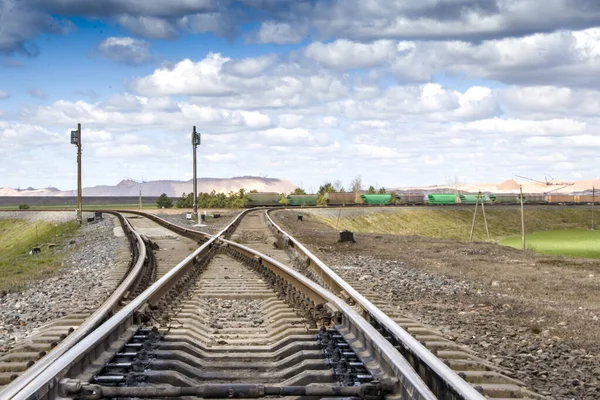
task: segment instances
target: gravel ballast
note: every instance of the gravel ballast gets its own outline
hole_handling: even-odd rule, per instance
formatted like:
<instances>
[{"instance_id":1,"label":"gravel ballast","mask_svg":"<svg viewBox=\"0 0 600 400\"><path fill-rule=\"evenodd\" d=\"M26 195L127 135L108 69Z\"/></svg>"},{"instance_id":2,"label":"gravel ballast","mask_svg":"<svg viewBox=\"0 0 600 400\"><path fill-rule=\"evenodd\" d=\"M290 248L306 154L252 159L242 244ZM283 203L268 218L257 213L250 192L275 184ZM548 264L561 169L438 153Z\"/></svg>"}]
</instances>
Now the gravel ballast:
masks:
<instances>
[{"instance_id":1,"label":"gravel ballast","mask_svg":"<svg viewBox=\"0 0 600 400\"><path fill-rule=\"evenodd\" d=\"M57 276L34 282L24 291L8 293L0 298L0 352L4 352L12 348L35 329L50 321L77 311L94 310L113 290L102 285L103 276L114 267L118 250L124 246L128 249L129 245L125 236L117 237L114 233L114 227L119 224L117 218L105 214L104 219L92 224L84 224L78 231L75 238L69 240L65 245L66 254L63 265ZM55 222L66 222L73 219L71 213L52 212L8 213L2 212L0 218L27 218L33 220L43 220Z\"/></svg>"},{"instance_id":2,"label":"gravel ballast","mask_svg":"<svg viewBox=\"0 0 600 400\"><path fill-rule=\"evenodd\" d=\"M304 214L304 223L297 223L296 216L300 212L288 213L274 212L276 222L306 245L344 279L355 281L357 290L376 293L401 314L434 327L448 339L467 346L478 352L479 356L509 371L509 375L525 383L529 389L550 399L600 399L600 350L598 346L599 321L593 298L596 289L594 281L596 274L594 261L541 256L491 244L379 234L355 234L356 243L338 243L339 233ZM577 293L577 299L572 299L572 293Z\"/></svg>"},{"instance_id":3,"label":"gravel ballast","mask_svg":"<svg viewBox=\"0 0 600 400\"><path fill-rule=\"evenodd\" d=\"M600 372L595 355L583 349L574 348L549 331L538 332L528 327L514 327L511 323L511 314L518 311L518 305L508 302L499 307L488 301L491 294L472 284L417 270L403 263L366 256L352 256L337 254L329 256L329 266L345 279L357 280L366 287L375 291L404 314L426 324L434 326L448 337L477 351L485 358L499 366L514 372L514 378L522 381L539 394L555 399L599 399L598 382Z\"/></svg>"}]
</instances>

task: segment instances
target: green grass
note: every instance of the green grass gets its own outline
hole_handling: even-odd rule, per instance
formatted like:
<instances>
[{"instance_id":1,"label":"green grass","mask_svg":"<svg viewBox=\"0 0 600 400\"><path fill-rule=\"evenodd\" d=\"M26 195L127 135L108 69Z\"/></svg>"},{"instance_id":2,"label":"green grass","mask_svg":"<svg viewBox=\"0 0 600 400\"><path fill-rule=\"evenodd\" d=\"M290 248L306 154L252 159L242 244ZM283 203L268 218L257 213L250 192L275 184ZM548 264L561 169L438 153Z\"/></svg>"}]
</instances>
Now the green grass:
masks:
<instances>
[{"instance_id":1,"label":"green grass","mask_svg":"<svg viewBox=\"0 0 600 400\"><path fill-rule=\"evenodd\" d=\"M591 258L600 258L600 231L595 231L580 229L571 229L567 230L555 230L531 233L526 235L526 244L527 248L538 253L550 255L560 255ZM500 244L516 248L522 248L522 237L520 235L510 237L500 241Z\"/></svg>"},{"instance_id":2,"label":"green grass","mask_svg":"<svg viewBox=\"0 0 600 400\"><path fill-rule=\"evenodd\" d=\"M62 266L62 260L65 254L64 245L68 240L74 236L80 225L75 221L58 224L41 221L30 222L26 220L17 219L13 220L0 220L0 291L14 291L22 289L30 281L44 278L54 275ZM32 247L41 247L41 253L34 255L28 254ZM54 248L50 249L49 244L56 244Z\"/></svg>"},{"instance_id":3,"label":"green grass","mask_svg":"<svg viewBox=\"0 0 600 400\"><path fill-rule=\"evenodd\" d=\"M347 229L356 232L410 235L463 240L469 240L473 216L473 210L452 208L444 209L433 209L408 208L398 210L382 212L376 212L354 217L343 217L343 212L338 225L339 230ZM581 208L556 208L540 208L525 210L525 218L526 232L562 229L588 229L591 223L591 210ZM491 240L499 240L521 233L521 225L520 212L518 208L495 208L491 206L485 208ZM479 210L475 225L474 240L482 241L487 239L481 210ZM319 220L330 226L335 228L337 224L337 212L327 217L317 216Z\"/></svg>"}]
</instances>

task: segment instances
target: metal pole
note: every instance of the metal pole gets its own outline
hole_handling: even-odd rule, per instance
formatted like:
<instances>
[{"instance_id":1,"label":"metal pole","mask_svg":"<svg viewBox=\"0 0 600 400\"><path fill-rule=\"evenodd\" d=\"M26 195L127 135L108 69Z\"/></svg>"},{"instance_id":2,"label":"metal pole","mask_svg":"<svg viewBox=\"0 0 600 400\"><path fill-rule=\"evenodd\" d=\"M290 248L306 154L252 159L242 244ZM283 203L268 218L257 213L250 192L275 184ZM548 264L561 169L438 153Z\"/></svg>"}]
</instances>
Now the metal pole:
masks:
<instances>
[{"instance_id":1,"label":"metal pole","mask_svg":"<svg viewBox=\"0 0 600 400\"><path fill-rule=\"evenodd\" d=\"M484 204L484 200L482 196L480 190L478 196L480 199L481 197L482 206L482 210L484 221L487 237L488 241L490 240L490 236L488 227L487 220L485 212Z\"/></svg>"},{"instance_id":2,"label":"metal pole","mask_svg":"<svg viewBox=\"0 0 600 400\"><path fill-rule=\"evenodd\" d=\"M522 244L523 250L526 250L525 227L524 222L524 215L523 200L524 202L523 196L522 185L520 185L520 199L521 215L522 235Z\"/></svg>"},{"instance_id":3,"label":"metal pole","mask_svg":"<svg viewBox=\"0 0 600 400\"><path fill-rule=\"evenodd\" d=\"M142 209L142 192L140 189L139 194L139 208Z\"/></svg>"},{"instance_id":4,"label":"metal pole","mask_svg":"<svg viewBox=\"0 0 600 400\"><path fill-rule=\"evenodd\" d=\"M78 175L78 183L77 194L78 198L77 203L77 219L80 224L82 224L82 191L81 168L81 163L82 165L81 156L81 152L82 148L81 143L81 125L79 122L77 130L78 131L79 139L77 146L77 153Z\"/></svg>"},{"instance_id":5,"label":"metal pole","mask_svg":"<svg viewBox=\"0 0 600 400\"><path fill-rule=\"evenodd\" d=\"M594 207L595 203L595 188L593 185L592 196L592 230L595 230L595 211Z\"/></svg>"},{"instance_id":6,"label":"metal pole","mask_svg":"<svg viewBox=\"0 0 600 400\"><path fill-rule=\"evenodd\" d=\"M197 216L198 212L197 195L197 163L196 159L197 137L196 126L194 126L192 135L193 155L193 213Z\"/></svg>"},{"instance_id":7,"label":"metal pole","mask_svg":"<svg viewBox=\"0 0 600 400\"><path fill-rule=\"evenodd\" d=\"M476 218L478 205L479 197L477 197L476 202L473 219L472 226L470 234L470 241L473 241L473 237L474 229Z\"/></svg>"}]
</instances>

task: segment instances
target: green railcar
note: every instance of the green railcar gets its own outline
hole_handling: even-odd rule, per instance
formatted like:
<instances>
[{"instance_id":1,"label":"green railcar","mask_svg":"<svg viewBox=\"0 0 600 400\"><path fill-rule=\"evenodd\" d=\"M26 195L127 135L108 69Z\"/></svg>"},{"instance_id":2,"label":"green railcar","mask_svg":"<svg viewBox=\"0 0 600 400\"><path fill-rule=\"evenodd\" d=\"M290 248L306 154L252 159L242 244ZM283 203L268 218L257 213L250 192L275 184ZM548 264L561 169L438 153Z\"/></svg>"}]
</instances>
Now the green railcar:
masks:
<instances>
[{"instance_id":1,"label":"green railcar","mask_svg":"<svg viewBox=\"0 0 600 400\"><path fill-rule=\"evenodd\" d=\"M456 204L456 195L452 193L438 193L434 194L428 194L429 204L436 205L449 205Z\"/></svg>"},{"instance_id":2,"label":"green railcar","mask_svg":"<svg viewBox=\"0 0 600 400\"><path fill-rule=\"evenodd\" d=\"M484 204L488 204L490 200L489 199L485 194L481 194L478 199L478 195L474 194L462 194L459 196L462 204L476 204L477 200L479 204L483 203Z\"/></svg>"},{"instance_id":3,"label":"green railcar","mask_svg":"<svg viewBox=\"0 0 600 400\"><path fill-rule=\"evenodd\" d=\"M309 194L311 195L287 195L288 205L297 206L313 206L317 205L317 203L318 195L314 194Z\"/></svg>"},{"instance_id":4,"label":"green railcar","mask_svg":"<svg viewBox=\"0 0 600 400\"><path fill-rule=\"evenodd\" d=\"M391 204L392 196L391 194L364 194L360 196L364 204L373 205L386 205Z\"/></svg>"}]
</instances>

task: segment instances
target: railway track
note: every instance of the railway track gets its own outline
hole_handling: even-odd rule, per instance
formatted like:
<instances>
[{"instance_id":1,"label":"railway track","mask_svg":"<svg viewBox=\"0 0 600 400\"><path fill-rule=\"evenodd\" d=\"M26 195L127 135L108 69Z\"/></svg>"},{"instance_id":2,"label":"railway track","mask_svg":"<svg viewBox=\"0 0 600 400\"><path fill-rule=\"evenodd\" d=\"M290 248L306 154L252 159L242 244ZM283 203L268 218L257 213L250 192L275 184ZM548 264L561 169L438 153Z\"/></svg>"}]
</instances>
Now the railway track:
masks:
<instances>
[{"instance_id":1,"label":"railway track","mask_svg":"<svg viewBox=\"0 0 600 400\"><path fill-rule=\"evenodd\" d=\"M443 337L436 329L406 317L391 307L376 293L368 289L365 283L354 280L345 281L300 243L277 225L267 212L266 219L278 238L277 242L279 247L285 249L306 274L355 306L358 311L390 341L432 387L439 387L435 380L446 381L444 377L455 373L488 398L498 399L513 398L530 399L543 397L527 389L523 383L510 377L508 371L488 362L469 349Z\"/></svg>"},{"instance_id":2,"label":"railway track","mask_svg":"<svg viewBox=\"0 0 600 400\"><path fill-rule=\"evenodd\" d=\"M20 377L33 365L43 365L52 361L55 356L63 353L67 348L90 332L111 314L120 297L126 296L127 287L133 283L143 268L143 259L138 263L138 257L145 258L145 250L135 233L124 218L119 217L120 227L127 236L130 243L130 249L121 249L119 260L116 266L110 270L102 284L102 288L113 292L95 312L90 306L96 299L82 299L79 310L47 323L37 329L16 347L0 357L0 393L8 385ZM53 356L47 356L52 350ZM124 279L128 274L131 279ZM21 378L27 379L27 375Z\"/></svg>"},{"instance_id":3,"label":"railway track","mask_svg":"<svg viewBox=\"0 0 600 400\"><path fill-rule=\"evenodd\" d=\"M490 368L485 370L473 354L444 341L437 333L395 314L370 292L364 297L299 244L277 227L264 210L253 210L241 215L215 236L187 230L154 216L132 211L119 214L128 227L142 257L135 281L128 286L101 321L83 335L78 328L69 337L79 336L48 354L48 361L39 362L0 393L1 399L58 398L166 397L199 395L205 398L287 396L435 399L483 399L484 395L495 398L525 398L530 395L515 381L508 381ZM463 380L448 365L463 375ZM428 346L441 360L420 343ZM367 297L383 308L378 309Z\"/></svg>"}]
</instances>

